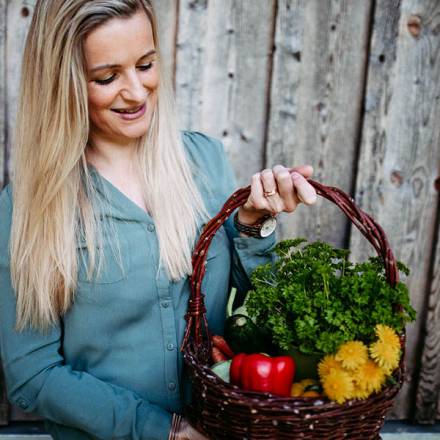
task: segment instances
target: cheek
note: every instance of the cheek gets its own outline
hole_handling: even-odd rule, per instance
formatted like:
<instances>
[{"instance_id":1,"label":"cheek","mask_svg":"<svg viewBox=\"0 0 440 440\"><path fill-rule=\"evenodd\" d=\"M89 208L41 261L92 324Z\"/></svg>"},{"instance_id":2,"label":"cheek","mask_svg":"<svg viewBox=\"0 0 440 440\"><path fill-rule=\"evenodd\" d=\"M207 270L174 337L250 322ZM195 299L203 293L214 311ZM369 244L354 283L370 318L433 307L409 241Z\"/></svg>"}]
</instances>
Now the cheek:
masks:
<instances>
[{"instance_id":1,"label":"cheek","mask_svg":"<svg viewBox=\"0 0 440 440\"><path fill-rule=\"evenodd\" d=\"M92 119L98 115L101 111L110 109L115 98L115 94L110 87L104 88L98 88L95 86L89 86L88 91L88 100L89 114Z\"/></svg>"},{"instance_id":2,"label":"cheek","mask_svg":"<svg viewBox=\"0 0 440 440\"><path fill-rule=\"evenodd\" d=\"M143 79L143 83L145 87L151 90L156 90L159 85L159 78L158 69L155 64L152 69L145 73L145 78Z\"/></svg>"}]
</instances>

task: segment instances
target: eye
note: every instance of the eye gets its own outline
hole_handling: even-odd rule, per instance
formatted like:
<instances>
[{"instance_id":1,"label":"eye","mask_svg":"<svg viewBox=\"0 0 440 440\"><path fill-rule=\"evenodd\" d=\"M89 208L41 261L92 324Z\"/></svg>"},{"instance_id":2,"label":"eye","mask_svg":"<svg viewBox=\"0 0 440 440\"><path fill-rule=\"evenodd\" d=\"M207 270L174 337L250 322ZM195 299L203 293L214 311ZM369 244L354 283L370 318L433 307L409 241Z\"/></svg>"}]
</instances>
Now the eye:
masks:
<instances>
[{"instance_id":1,"label":"eye","mask_svg":"<svg viewBox=\"0 0 440 440\"><path fill-rule=\"evenodd\" d=\"M114 80L116 75L114 74L109 77L104 79L95 79L94 82L100 85L105 85L110 83Z\"/></svg>"},{"instance_id":2,"label":"eye","mask_svg":"<svg viewBox=\"0 0 440 440\"><path fill-rule=\"evenodd\" d=\"M153 66L153 62L151 62L147 64L139 65L138 67L141 71L145 71L150 70Z\"/></svg>"}]
</instances>

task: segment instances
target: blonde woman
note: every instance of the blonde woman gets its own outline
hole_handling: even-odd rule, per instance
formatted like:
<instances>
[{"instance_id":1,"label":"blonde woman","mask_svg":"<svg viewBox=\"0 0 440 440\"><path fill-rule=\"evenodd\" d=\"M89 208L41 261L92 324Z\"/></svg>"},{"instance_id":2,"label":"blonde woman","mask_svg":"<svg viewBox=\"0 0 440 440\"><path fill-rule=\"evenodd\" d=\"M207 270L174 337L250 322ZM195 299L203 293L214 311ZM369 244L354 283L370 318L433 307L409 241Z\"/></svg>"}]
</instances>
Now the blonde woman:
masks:
<instances>
[{"instance_id":1,"label":"blonde woman","mask_svg":"<svg viewBox=\"0 0 440 440\"><path fill-rule=\"evenodd\" d=\"M14 152L13 181L0 194L0 305L1 355L10 402L27 411L35 411L45 418L47 429L55 440L203 438L180 416L187 396L180 347L183 338L191 269L191 252L203 224L216 213L235 188L232 172L220 142L200 133L177 130L170 80L162 70L155 17L149 0L38 0L26 44ZM261 239L261 219L285 211L292 212L300 202L313 203L316 195L306 180L312 170L306 166L291 170L279 166L252 176L252 192L247 202L215 237L208 256L205 292L210 329L221 334L229 282L244 290L251 270L255 265L269 260L275 233Z\"/></svg>"}]
</instances>

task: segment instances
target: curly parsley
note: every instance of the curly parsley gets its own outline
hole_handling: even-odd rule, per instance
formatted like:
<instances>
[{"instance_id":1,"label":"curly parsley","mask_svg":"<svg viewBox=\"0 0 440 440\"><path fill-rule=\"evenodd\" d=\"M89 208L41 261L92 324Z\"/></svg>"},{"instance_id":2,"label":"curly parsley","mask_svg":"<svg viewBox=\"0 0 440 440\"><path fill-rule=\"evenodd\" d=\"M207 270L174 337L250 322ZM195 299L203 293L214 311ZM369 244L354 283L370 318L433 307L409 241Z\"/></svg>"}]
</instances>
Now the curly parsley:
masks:
<instances>
[{"instance_id":1,"label":"curly parsley","mask_svg":"<svg viewBox=\"0 0 440 440\"><path fill-rule=\"evenodd\" d=\"M323 242L316 242L305 245L307 240L301 238L293 240L284 240L277 244L275 251L278 257L274 265L268 264L257 267L251 277L253 288L249 293L246 300L246 308L251 316L255 316L259 325L268 328L272 333L274 341L283 349L289 350L294 345L304 353L318 352L329 353L335 352L342 343L353 340L361 340L368 344L374 339L374 327L379 323L387 325L399 332L403 330L405 323L415 320L415 311L410 304L408 290L405 284L400 281L394 289L387 283L383 266L379 258L371 258L366 262L355 264L348 261L349 251L335 248ZM397 268L406 275L410 272L400 261Z\"/></svg>"}]
</instances>

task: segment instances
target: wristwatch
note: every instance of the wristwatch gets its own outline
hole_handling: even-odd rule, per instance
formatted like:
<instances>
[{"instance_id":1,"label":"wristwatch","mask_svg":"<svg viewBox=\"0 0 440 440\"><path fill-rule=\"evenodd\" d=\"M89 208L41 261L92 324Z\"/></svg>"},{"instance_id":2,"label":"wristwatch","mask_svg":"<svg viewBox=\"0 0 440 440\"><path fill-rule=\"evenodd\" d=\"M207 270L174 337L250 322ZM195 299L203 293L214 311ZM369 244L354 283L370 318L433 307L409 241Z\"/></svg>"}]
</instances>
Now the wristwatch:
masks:
<instances>
[{"instance_id":1,"label":"wristwatch","mask_svg":"<svg viewBox=\"0 0 440 440\"><path fill-rule=\"evenodd\" d=\"M258 221L252 225L248 225L241 223L238 219L238 210L234 216L234 225L238 231L243 233L249 236L259 238L264 238L269 236L275 231L276 227L277 221L275 217L269 214L263 217Z\"/></svg>"}]
</instances>

